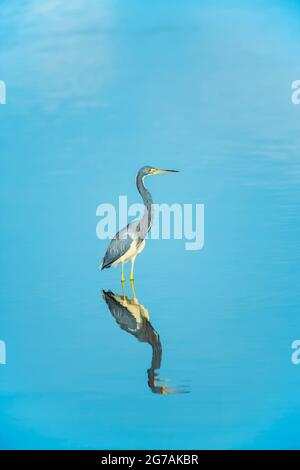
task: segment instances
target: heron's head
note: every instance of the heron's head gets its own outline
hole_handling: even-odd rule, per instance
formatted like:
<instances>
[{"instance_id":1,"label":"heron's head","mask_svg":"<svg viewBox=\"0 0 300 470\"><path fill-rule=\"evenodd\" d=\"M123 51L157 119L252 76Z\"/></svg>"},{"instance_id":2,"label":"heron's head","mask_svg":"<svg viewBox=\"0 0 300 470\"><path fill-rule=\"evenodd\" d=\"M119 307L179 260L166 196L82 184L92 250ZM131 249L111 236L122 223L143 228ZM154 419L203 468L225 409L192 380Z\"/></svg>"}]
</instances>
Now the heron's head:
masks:
<instances>
[{"instance_id":1,"label":"heron's head","mask_svg":"<svg viewBox=\"0 0 300 470\"><path fill-rule=\"evenodd\" d=\"M165 173L170 173L179 172L176 170L170 170L162 169L158 169L154 167L149 166L145 166L141 168L138 173L138 176L145 177L145 176L158 174Z\"/></svg>"}]
</instances>

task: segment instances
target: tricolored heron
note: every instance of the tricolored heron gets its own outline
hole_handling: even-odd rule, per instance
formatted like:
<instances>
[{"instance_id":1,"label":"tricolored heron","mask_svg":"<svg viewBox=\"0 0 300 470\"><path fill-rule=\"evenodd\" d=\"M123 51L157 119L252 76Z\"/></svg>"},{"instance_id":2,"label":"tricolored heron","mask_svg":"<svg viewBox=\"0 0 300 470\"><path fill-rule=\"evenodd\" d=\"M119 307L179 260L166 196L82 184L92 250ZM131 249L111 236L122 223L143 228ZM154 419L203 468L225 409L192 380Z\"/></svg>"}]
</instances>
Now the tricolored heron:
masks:
<instances>
[{"instance_id":1,"label":"tricolored heron","mask_svg":"<svg viewBox=\"0 0 300 470\"><path fill-rule=\"evenodd\" d=\"M177 172L177 170L163 170L154 168L150 166L144 166L139 171L136 178L136 185L145 205L145 211L143 217L139 220L132 221L125 227L118 232L111 241L104 255L101 266L100 265L101 270L116 266L121 263L122 265L122 274L121 281L125 282L124 271L124 265L127 261L131 260L132 263L130 276L130 280L134 280L134 264L136 256L144 249L146 236L151 227L153 219L153 200L151 195L144 184L144 178L149 175L153 175L163 173Z\"/></svg>"}]
</instances>

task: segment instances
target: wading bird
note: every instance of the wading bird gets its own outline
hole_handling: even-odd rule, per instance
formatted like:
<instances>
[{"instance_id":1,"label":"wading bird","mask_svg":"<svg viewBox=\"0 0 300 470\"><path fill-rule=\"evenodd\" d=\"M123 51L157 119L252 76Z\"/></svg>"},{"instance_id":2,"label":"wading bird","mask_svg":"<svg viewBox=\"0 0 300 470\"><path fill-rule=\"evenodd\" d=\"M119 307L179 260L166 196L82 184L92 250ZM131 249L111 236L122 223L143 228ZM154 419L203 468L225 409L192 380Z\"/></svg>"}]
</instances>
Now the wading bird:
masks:
<instances>
[{"instance_id":1,"label":"wading bird","mask_svg":"<svg viewBox=\"0 0 300 470\"><path fill-rule=\"evenodd\" d=\"M148 166L144 166L139 171L136 178L136 185L145 205L145 211L143 216L140 220L136 220L131 222L117 233L111 241L107 249L100 266L101 270L107 268L114 267L121 263L122 265L122 271L121 282L125 282L124 271L124 265L127 261L131 260L132 263L130 276L130 280L134 280L134 264L136 256L144 249L146 236L151 227L153 218L153 202L151 194L144 185L144 178L149 175L153 175L163 173L177 172L177 170L161 170Z\"/></svg>"}]
</instances>

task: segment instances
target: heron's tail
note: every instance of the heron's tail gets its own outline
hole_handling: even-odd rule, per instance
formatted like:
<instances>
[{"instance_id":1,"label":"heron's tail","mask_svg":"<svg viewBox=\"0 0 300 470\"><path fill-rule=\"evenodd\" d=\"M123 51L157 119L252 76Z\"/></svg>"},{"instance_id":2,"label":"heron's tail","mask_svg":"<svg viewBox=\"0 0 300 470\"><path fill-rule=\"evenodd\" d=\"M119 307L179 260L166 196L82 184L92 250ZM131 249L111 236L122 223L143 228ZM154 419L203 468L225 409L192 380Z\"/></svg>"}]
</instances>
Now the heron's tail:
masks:
<instances>
[{"instance_id":1,"label":"heron's tail","mask_svg":"<svg viewBox=\"0 0 300 470\"><path fill-rule=\"evenodd\" d=\"M110 268L111 266L111 264L109 263L104 264L104 261L102 260L99 266L99 269L102 271L104 269Z\"/></svg>"}]
</instances>

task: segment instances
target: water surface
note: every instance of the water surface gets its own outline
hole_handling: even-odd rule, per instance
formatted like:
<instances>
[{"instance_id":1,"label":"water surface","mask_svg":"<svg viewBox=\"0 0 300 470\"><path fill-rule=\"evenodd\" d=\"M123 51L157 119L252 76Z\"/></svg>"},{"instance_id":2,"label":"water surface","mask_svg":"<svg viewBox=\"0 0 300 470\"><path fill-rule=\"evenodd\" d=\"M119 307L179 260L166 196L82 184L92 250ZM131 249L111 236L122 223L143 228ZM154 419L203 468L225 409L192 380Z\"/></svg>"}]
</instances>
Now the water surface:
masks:
<instances>
[{"instance_id":1,"label":"water surface","mask_svg":"<svg viewBox=\"0 0 300 470\"><path fill-rule=\"evenodd\" d=\"M300 9L297 1L204 1L130 0L0 1L0 79L7 83L7 104L0 107L1 155L1 244L0 337L7 345L7 365L0 365L0 448L122 448L203 448L207 449L272 448L299 448L299 403L300 367L291 364L291 341L300 339L299 288L300 107L291 104L291 82L300 78ZM149 314L148 336L140 340L115 321L101 291L122 295L119 270L98 271L98 262L108 244L96 238L96 207L102 202L118 203L118 195L128 195L129 203L140 202L135 186L135 172L144 164L182 170L178 175L158 176L148 180L155 202L205 204L205 247L199 251L186 251L183 240L149 240L142 255L136 260L136 299ZM161 386L190 393L154 393ZM133 296L128 282L125 295L132 300ZM151 371L155 346L158 359Z\"/></svg>"}]
</instances>

